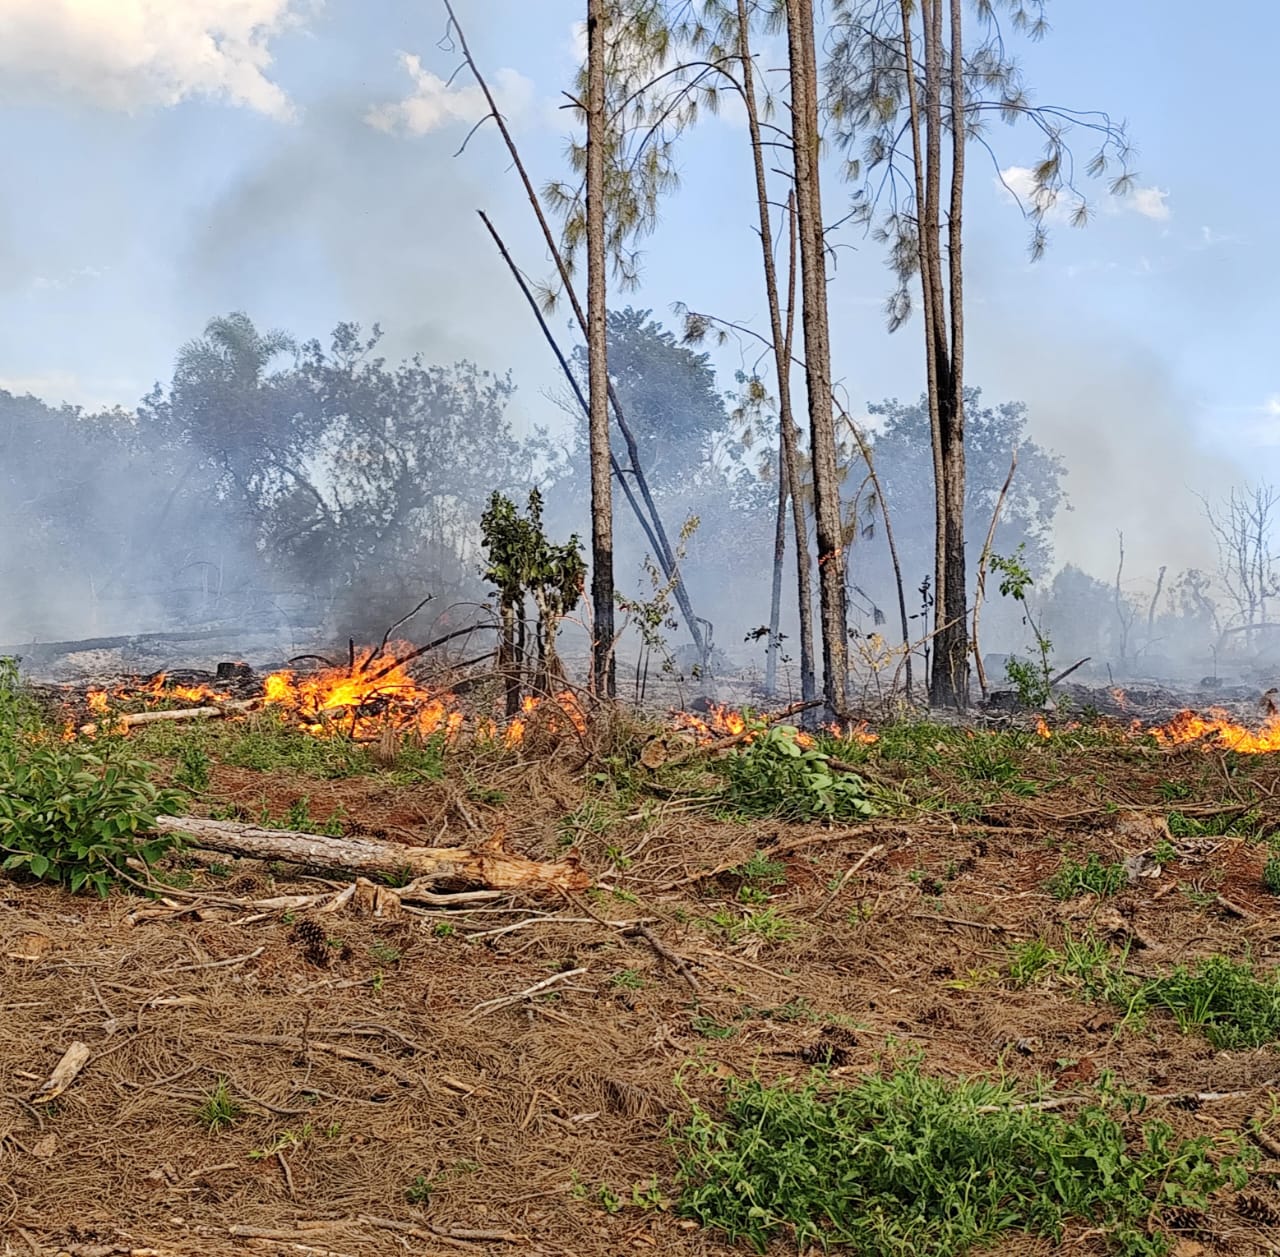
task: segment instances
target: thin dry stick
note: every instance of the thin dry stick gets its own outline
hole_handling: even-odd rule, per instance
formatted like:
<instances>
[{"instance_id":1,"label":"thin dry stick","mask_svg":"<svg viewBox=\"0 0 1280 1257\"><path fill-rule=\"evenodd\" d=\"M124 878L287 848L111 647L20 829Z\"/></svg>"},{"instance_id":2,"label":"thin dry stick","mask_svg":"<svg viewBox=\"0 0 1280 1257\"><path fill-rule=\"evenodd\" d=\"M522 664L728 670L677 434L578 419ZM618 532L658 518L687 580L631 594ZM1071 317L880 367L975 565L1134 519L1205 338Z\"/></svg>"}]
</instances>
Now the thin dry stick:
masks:
<instances>
[{"instance_id":1,"label":"thin dry stick","mask_svg":"<svg viewBox=\"0 0 1280 1257\"><path fill-rule=\"evenodd\" d=\"M978 631L980 611L985 593L985 579L995 533L1002 508L1016 470L1018 453L1015 446L1012 455L1010 469L995 503L990 524L979 560L972 618L971 647L974 657L981 692L985 700L989 692L988 682L980 648Z\"/></svg>"},{"instance_id":2,"label":"thin dry stick","mask_svg":"<svg viewBox=\"0 0 1280 1257\"><path fill-rule=\"evenodd\" d=\"M660 958L664 960L675 969L694 991L700 990L700 985L687 960L670 949L648 929L642 924L623 931L625 937L642 937Z\"/></svg>"},{"instance_id":3,"label":"thin dry stick","mask_svg":"<svg viewBox=\"0 0 1280 1257\"><path fill-rule=\"evenodd\" d=\"M880 843L872 847L861 856L842 876L837 884L819 908L815 914L815 918L821 918L852 878L868 863L885 850L886 844Z\"/></svg>"},{"instance_id":4,"label":"thin dry stick","mask_svg":"<svg viewBox=\"0 0 1280 1257\"><path fill-rule=\"evenodd\" d=\"M554 985L567 979L585 974L588 970L584 967L579 967L553 975L519 992L480 1003L470 1010L468 1017L478 1017L518 1003L544 991Z\"/></svg>"}]
</instances>

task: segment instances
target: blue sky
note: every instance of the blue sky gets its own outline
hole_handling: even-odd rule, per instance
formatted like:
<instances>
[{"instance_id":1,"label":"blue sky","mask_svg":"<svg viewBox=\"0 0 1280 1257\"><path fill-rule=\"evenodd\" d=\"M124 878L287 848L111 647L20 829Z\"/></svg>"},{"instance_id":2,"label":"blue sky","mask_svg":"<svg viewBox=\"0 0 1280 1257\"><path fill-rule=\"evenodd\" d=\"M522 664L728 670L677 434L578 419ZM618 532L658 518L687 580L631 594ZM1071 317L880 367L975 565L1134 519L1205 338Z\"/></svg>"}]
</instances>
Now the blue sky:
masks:
<instances>
[{"instance_id":1,"label":"blue sky","mask_svg":"<svg viewBox=\"0 0 1280 1257\"><path fill-rule=\"evenodd\" d=\"M133 403L170 370L175 350L214 314L242 307L260 324L321 337L341 318L383 322L389 353L420 352L439 362L461 356L516 374L521 422L563 422L545 391L557 387L554 367L474 213L486 208L530 274L547 273L536 233L493 132L453 155L477 113L466 75L444 87L459 58L440 44L446 18L434 0L106 0L0 0L0 92L9 171L0 205L0 384L57 401ZM1055 229L1047 258L1028 264L1025 223L975 154L969 206L970 378L991 400L1026 399L1036 434L1067 457L1074 512L1063 521L1059 553L1105 571L1121 527L1136 568L1210 560L1193 493L1280 471L1280 371L1275 358L1277 243L1271 220L1276 177L1261 135L1280 11L1257 5L1246 40L1187 0L1057 0L1050 37L1022 54L1036 101L1105 109L1128 122L1138 150L1140 196L1100 210L1087 230ZM681 149L683 183L646 248L643 289L622 298L667 318L674 301L764 328L745 128L730 116L703 122ZM582 0L457 0L476 54L493 75L538 183L562 174L567 115L558 107L575 68L574 26ZM888 337L880 314L889 279L875 243L850 235L832 286L835 370L853 404L920 393L919 325ZM1006 167L1029 166L1039 151L1030 132L998 130L993 137ZM831 171L824 190L830 218L841 214L847 193ZM732 346L715 351L726 385L744 357Z\"/></svg>"}]
</instances>

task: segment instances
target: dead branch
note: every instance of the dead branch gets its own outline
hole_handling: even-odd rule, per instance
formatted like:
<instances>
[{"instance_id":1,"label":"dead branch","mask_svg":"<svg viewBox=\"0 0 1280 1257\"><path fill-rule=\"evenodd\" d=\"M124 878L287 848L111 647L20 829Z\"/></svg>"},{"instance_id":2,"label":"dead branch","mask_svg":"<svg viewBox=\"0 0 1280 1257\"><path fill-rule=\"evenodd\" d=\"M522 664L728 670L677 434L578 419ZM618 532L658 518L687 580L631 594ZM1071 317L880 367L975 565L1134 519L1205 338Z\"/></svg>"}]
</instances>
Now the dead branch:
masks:
<instances>
[{"instance_id":1,"label":"dead branch","mask_svg":"<svg viewBox=\"0 0 1280 1257\"><path fill-rule=\"evenodd\" d=\"M585 974L588 970L584 967L579 967L561 972L540 981L521 991L480 1003L471 1009L469 1016L478 1017L519 1003L526 999L543 992L552 986L567 979Z\"/></svg>"},{"instance_id":2,"label":"dead branch","mask_svg":"<svg viewBox=\"0 0 1280 1257\"><path fill-rule=\"evenodd\" d=\"M500 834L481 848L434 848L380 843L358 838L337 838L285 830L273 830L240 823L192 817L161 816L156 820L156 832L186 837L205 849L256 859L275 860L337 872L395 879L414 878L414 884L443 882L469 888L539 892L588 889L591 880L575 855L554 863L535 862L503 850Z\"/></svg>"},{"instance_id":3,"label":"dead branch","mask_svg":"<svg viewBox=\"0 0 1280 1257\"><path fill-rule=\"evenodd\" d=\"M694 991L699 991L700 985L687 960L670 949L644 925L637 925L623 931L624 937L639 937L646 941L656 954L678 972Z\"/></svg>"},{"instance_id":4,"label":"dead branch","mask_svg":"<svg viewBox=\"0 0 1280 1257\"><path fill-rule=\"evenodd\" d=\"M987 567L999 517L1017 467L1017 450L1015 446L1012 455L1010 468L996 501L987 534L979 560L972 616L971 646L974 656L977 674L982 695L984 700L990 692L981 653L978 634L980 611L985 592L985 582Z\"/></svg>"},{"instance_id":5,"label":"dead branch","mask_svg":"<svg viewBox=\"0 0 1280 1257\"><path fill-rule=\"evenodd\" d=\"M97 733L104 723L111 729L122 729L159 722L172 722L222 718L251 711L260 706L264 700L259 697L245 700L231 700L219 705L125 714L104 722L89 722L79 727L79 734L91 736Z\"/></svg>"}]
</instances>

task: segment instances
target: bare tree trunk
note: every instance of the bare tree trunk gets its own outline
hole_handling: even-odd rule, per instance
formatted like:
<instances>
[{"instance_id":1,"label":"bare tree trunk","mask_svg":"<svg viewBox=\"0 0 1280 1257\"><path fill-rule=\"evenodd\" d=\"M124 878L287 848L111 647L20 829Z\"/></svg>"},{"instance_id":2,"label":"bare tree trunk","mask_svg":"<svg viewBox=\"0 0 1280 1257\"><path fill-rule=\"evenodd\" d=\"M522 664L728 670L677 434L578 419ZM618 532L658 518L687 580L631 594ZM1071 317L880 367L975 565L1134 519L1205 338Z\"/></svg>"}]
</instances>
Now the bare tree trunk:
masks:
<instances>
[{"instance_id":1,"label":"bare tree trunk","mask_svg":"<svg viewBox=\"0 0 1280 1257\"><path fill-rule=\"evenodd\" d=\"M803 301L803 323L817 544L824 667L824 701L830 715L842 716L846 708L848 671L847 614L843 556L843 535L831 388L831 357L826 284L825 245L820 191L816 53L813 0L786 0L793 146Z\"/></svg>"},{"instance_id":2,"label":"bare tree trunk","mask_svg":"<svg viewBox=\"0 0 1280 1257\"><path fill-rule=\"evenodd\" d=\"M1122 584L1122 577L1125 559L1123 532L1121 530L1118 534L1118 565L1114 585L1114 601L1120 633L1119 644L1120 660L1121 664L1127 663L1129 627L1133 616L1126 614L1123 601Z\"/></svg>"},{"instance_id":3,"label":"bare tree trunk","mask_svg":"<svg viewBox=\"0 0 1280 1257\"><path fill-rule=\"evenodd\" d=\"M1159 569L1155 590L1149 605L1147 621L1147 648L1149 649L1152 643L1154 635L1154 625L1159 599L1162 591L1167 569L1167 565L1162 565Z\"/></svg>"},{"instance_id":4,"label":"bare tree trunk","mask_svg":"<svg viewBox=\"0 0 1280 1257\"><path fill-rule=\"evenodd\" d=\"M930 426L935 492L935 559L945 551L945 512L940 496L944 476L940 438L938 342L936 337L937 315L934 305L938 287L933 268L933 254L927 243L926 233L929 199L925 176L927 159L922 139L921 111L915 72L911 17L914 7L913 0L900 0L904 55L905 79L912 143L918 264L920 269L922 305L926 355L926 397ZM941 563L935 562L934 618L941 616L942 598L945 579ZM930 669L930 649L926 647L926 672ZM925 31L926 49L929 44L927 25Z\"/></svg>"},{"instance_id":5,"label":"bare tree trunk","mask_svg":"<svg viewBox=\"0 0 1280 1257\"><path fill-rule=\"evenodd\" d=\"M674 596L700 655L706 653L699 620L694 613L689 596L639 458L638 447L611 382L607 394L631 461L631 470L649 518L642 513L617 461L613 460L615 473L643 529L653 545L656 558L665 578L672 583ZM544 238L579 327L588 335L588 320L574 286L568 267L518 149L488 85L472 55L450 0L444 0L452 28L456 31L463 56L481 91L517 173Z\"/></svg>"},{"instance_id":6,"label":"bare tree trunk","mask_svg":"<svg viewBox=\"0 0 1280 1257\"><path fill-rule=\"evenodd\" d=\"M612 511L609 417L609 386L607 360L606 255L604 193L605 170L605 70L606 0L588 0L588 78L586 188L586 242L588 269L587 314L590 475L591 479L593 640L592 671L595 693L599 699L612 699L616 693Z\"/></svg>"},{"instance_id":7,"label":"bare tree trunk","mask_svg":"<svg viewBox=\"0 0 1280 1257\"><path fill-rule=\"evenodd\" d=\"M764 689L767 696L774 697L777 686L777 668L780 645L780 616L787 523L787 508L789 497L789 484L784 453L780 447L778 465L778 491L775 521L774 551L772 572L770 613Z\"/></svg>"},{"instance_id":8,"label":"bare tree trunk","mask_svg":"<svg viewBox=\"0 0 1280 1257\"><path fill-rule=\"evenodd\" d=\"M785 510L788 496L792 503L796 550L800 653L801 691L803 701L811 701L815 693L810 557L804 504L795 491L798 480L798 459L796 431L791 401L791 351L797 254L794 191L789 199L788 214L791 242L789 261L787 330L784 336L769 203L766 168L754 81L754 65L750 48L750 18L746 0L737 0L743 96L747 111L755 177L760 236L779 399L780 459L778 525L775 544L774 607L780 598L781 566L785 545ZM777 615L771 613L771 665L776 668ZM767 676L766 689L773 693L773 683Z\"/></svg>"}]
</instances>

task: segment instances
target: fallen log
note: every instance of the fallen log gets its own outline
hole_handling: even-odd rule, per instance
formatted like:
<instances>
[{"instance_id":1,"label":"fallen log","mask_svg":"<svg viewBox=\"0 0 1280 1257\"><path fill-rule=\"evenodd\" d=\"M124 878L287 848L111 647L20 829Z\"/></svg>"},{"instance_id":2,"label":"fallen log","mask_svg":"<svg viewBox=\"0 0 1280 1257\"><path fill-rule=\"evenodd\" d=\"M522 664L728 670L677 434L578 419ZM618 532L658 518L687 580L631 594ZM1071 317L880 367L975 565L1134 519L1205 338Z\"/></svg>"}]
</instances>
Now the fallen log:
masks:
<instances>
[{"instance_id":1,"label":"fallen log","mask_svg":"<svg viewBox=\"0 0 1280 1257\"><path fill-rule=\"evenodd\" d=\"M151 723L221 718L250 711L261 705L264 700L259 697L246 700L231 700L220 705L131 713L113 717L103 722L89 722L79 727L79 733L88 736L95 735L104 724L109 729L117 730Z\"/></svg>"},{"instance_id":2,"label":"fallen log","mask_svg":"<svg viewBox=\"0 0 1280 1257\"><path fill-rule=\"evenodd\" d=\"M155 822L157 832L185 837L200 848L248 858L281 861L343 874L363 874L437 885L443 883L457 889L521 890L535 893L586 890L591 879L574 854L554 863L533 861L505 851L500 834L483 847L430 848L381 843L359 838L338 838L202 818L161 816Z\"/></svg>"}]
</instances>

